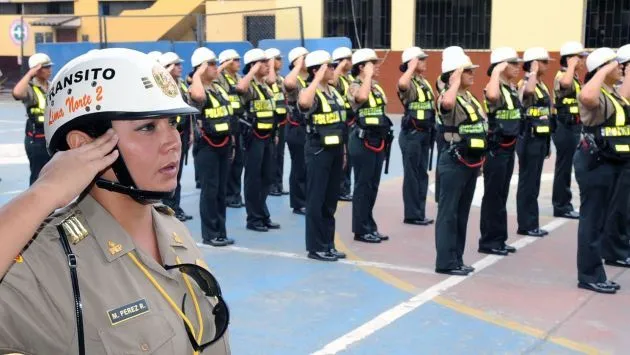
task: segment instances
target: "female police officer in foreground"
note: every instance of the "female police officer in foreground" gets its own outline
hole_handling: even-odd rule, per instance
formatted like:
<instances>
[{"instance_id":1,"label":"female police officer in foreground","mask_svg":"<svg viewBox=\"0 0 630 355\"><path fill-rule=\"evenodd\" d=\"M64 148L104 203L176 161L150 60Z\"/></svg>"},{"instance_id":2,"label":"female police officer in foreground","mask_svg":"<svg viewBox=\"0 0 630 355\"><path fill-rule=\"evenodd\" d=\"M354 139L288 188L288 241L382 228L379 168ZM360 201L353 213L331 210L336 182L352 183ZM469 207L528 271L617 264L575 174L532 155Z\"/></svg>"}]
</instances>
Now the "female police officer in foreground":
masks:
<instances>
[{"instance_id":1,"label":"female police officer in foreground","mask_svg":"<svg viewBox=\"0 0 630 355\"><path fill-rule=\"evenodd\" d=\"M378 192L388 136L392 122L385 114L387 99L383 90L374 80L379 72L377 64L379 60L374 50L365 48L356 51L352 57L353 68L352 73L356 78L348 90L348 98L357 117L357 128L350 134L348 148L355 171L355 183L353 195L352 218L354 240L371 243L379 243L383 240L387 240L390 238L378 232L376 223L372 213Z\"/></svg>"},{"instance_id":2,"label":"female police officer in foreground","mask_svg":"<svg viewBox=\"0 0 630 355\"><path fill-rule=\"evenodd\" d=\"M345 115L344 99L329 82L333 77L333 69L330 54L322 50L318 50L308 54L305 59L305 65L309 73L308 82L308 87L301 90L298 101L299 108L304 113L307 136L305 147L305 154L307 174L306 203L306 243L309 258L325 261L335 261L339 258L344 258L345 254L338 252L334 246L335 222L335 215L339 193L342 174L344 151L343 139L344 135Z\"/></svg>"},{"instance_id":3,"label":"female police officer in foreground","mask_svg":"<svg viewBox=\"0 0 630 355\"><path fill-rule=\"evenodd\" d=\"M101 354L149 352L156 354L229 354L226 332L229 316L217 282L207 270L203 257L183 224L175 218L171 209L151 204L170 195L176 186L181 146L175 116L197 112L182 100L175 82L165 69L146 55L132 50L117 48L94 51L74 59L64 66L55 78L48 94L50 105L46 110L46 142L50 152L80 148L112 127L118 136L118 158L75 203L48 218L38 233L17 258L0 285L0 350L36 354Z\"/></svg>"},{"instance_id":4,"label":"female police officer in foreground","mask_svg":"<svg viewBox=\"0 0 630 355\"><path fill-rule=\"evenodd\" d=\"M480 102L467 90L472 86L474 77L473 69L477 68L463 52L450 51L443 56L441 81L447 84L445 90L439 97L438 102L447 147L441 152L438 164L441 184L436 225L436 247L437 251L436 272L446 274L464 276L475 270L462 262L466 238L467 224L479 170L485 161L486 141L486 127L484 114Z\"/></svg>"},{"instance_id":5,"label":"female police officer in foreground","mask_svg":"<svg viewBox=\"0 0 630 355\"><path fill-rule=\"evenodd\" d=\"M588 71L586 82L578 96L578 101L583 129L583 137L574 156L575 175L580 189L580 216L578 230L578 287L602 293L615 293L620 285L608 280L602 263L601 242L605 222L611 211L611 201L615 200L617 194L626 196L630 193L626 183L619 178L623 170L628 168L630 157L630 104L613 87L622 76L615 52L608 48L599 48L588 55L586 63Z\"/></svg>"}]
</instances>

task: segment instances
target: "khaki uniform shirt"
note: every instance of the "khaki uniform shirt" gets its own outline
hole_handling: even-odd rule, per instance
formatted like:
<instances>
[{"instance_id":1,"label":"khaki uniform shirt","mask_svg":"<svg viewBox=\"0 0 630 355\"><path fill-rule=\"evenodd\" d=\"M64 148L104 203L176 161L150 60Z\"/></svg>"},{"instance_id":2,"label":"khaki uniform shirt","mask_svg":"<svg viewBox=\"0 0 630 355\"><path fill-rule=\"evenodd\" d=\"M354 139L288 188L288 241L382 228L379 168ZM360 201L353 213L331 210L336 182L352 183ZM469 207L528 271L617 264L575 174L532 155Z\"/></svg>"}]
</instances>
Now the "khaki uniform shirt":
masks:
<instances>
[{"instance_id":1,"label":"khaki uniform shirt","mask_svg":"<svg viewBox=\"0 0 630 355\"><path fill-rule=\"evenodd\" d=\"M501 91L501 89L499 89L499 96L498 100L493 102L489 100L486 99L488 112L491 113L496 111L506 106L506 104L505 99ZM507 85L511 90L515 91L516 89L511 84L507 82L502 79L500 79L500 85ZM520 103L514 102L515 106L519 104ZM484 94L485 96L485 92L484 90Z\"/></svg>"},{"instance_id":2,"label":"khaki uniform shirt","mask_svg":"<svg viewBox=\"0 0 630 355\"><path fill-rule=\"evenodd\" d=\"M357 77L354 82L351 83L348 92L347 97L353 111L355 112L366 102L358 103L356 101L355 96L359 91L361 85L359 82ZM377 90L374 86L379 83L372 79L372 85L371 89L373 93ZM384 105L387 105L387 97L383 96Z\"/></svg>"},{"instance_id":3,"label":"khaki uniform shirt","mask_svg":"<svg viewBox=\"0 0 630 355\"><path fill-rule=\"evenodd\" d=\"M447 111L442 108L441 104L443 97L443 92L438 99L438 106L440 111L440 115L442 122L444 126L451 126L456 127L462 122L468 119L467 113L461 105L456 100L455 105L453 109ZM461 137L456 133L444 132L444 139L448 142L461 142ZM468 92L464 94L458 91L458 95L461 95L465 101L472 105L473 107L477 107L475 103L472 100L469 95L473 95ZM485 112L482 110L480 110L481 115L480 119L487 119Z\"/></svg>"},{"instance_id":4,"label":"khaki uniform shirt","mask_svg":"<svg viewBox=\"0 0 630 355\"><path fill-rule=\"evenodd\" d=\"M32 86L36 86L40 88L44 95L46 96L47 92L47 90L42 86L40 82L35 79L32 79L29 83L28 87L27 88L27 96L23 99L21 100L25 107L29 108L27 107L33 106L37 104L37 99L36 95ZM48 85L50 86L52 82L48 81Z\"/></svg>"},{"instance_id":5,"label":"khaki uniform shirt","mask_svg":"<svg viewBox=\"0 0 630 355\"><path fill-rule=\"evenodd\" d=\"M305 88L302 84L300 80L298 78L296 87L292 89L287 89L287 88L283 79L283 81L281 85L282 90L285 94L288 104L295 107L298 100L300 91ZM300 73L299 75L305 82L307 78L303 78Z\"/></svg>"},{"instance_id":6,"label":"khaki uniform shirt","mask_svg":"<svg viewBox=\"0 0 630 355\"><path fill-rule=\"evenodd\" d=\"M234 86L236 86L241 79L241 75L237 73L233 75L228 73L227 71L224 71L220 74L219 74L216 80L229 94L230 91L232 86L228 81L225 76L229 76L235 82Z\"/></svg>"},{"instance_id":7,"label":"khaki uniform shirt","mask_svg":"<svg viewBox=\"0 0 630 355\"><path fill-rule=\"evenodd\" d=\"M415 75L412 79L409 84L409 88L403 91L400 87L397 88L399 97L401 97L402 101L405 106L411 102L417 101L418 97L418 93L415 85L412 81L414 80L419 83L422 88L431 92L433 97L433 91L430 85L426 85L426 84L422 77Z\"/></svg>"},{"instance_id":8,"label":"khaki uniform shirt","mask_svg":"<svg viewBox=\"0 0 630 355\"><path fill-rule=\"evenodd\" d=\"M559 71L558 73L554 79L554 96L556 101L562 100L564 98L571 95L575 96L575 89L574 82L572 79L570 86L567 88L562 88L560 85L560 80L562 76L563 75L557 75L561 73Z\"/></svg>"},{"instance_id":9,"label":"khaki uniform shirt","mask_svg":"<svg viewBox=\"0 0 630 355\"><path fill-rule=\"evenodd\" d=\"M78 345L73 293L68 263L59 240L58 225L75 228L69 236L70 245L77 258L77 271L82 303L86 353L91 355L112 354L192 354L193 351L182 320L133 261L130 255L134 256L180 308L185 294L185 313L194 327L195 335L200 329L191 295L182 274L177 269L167 270L148 254L136 247L133 240L110 214L98 202L88 195L80 202L49 218L26 250L18 257L0 285L0 353L15 352L26 354L77 354ZM171 211L162 206L153 210L153 223L162 260L166 264L191 263L206 267L202 255L183 224L170 215ZM215 301L205 296L193 280L186 276L200 305L204 331L201 343L206 343L214 337L215 327L211 309ZM202 354L230 354L227 334L205 350ZM84 237L74 241L75 236Z\"/></svg>"},{"instance_id":10,"label":"khaki uniform shirt","mask_svg":"<svg viewBox=\"0 0 630 355\"><path fill-rule=\"evenodd\" d=\"M251 82L250 84L247 92L238 95L241 97L243 103L246 105L256 97L255 90ZM270 98L273 98L273 94L271 88L264 81L260 81L254 77L251 81L258 83L262 90L266 90Z\"/></svg>"},{"instance_id":11,"label":"khaki uniform shirt","mask_svg":"<svg viewBox=\"0 0 630 355\"><path fill-rule=\"evenodd\" d=\"M613 103L600 91L599 98L599 105L594 108L588 108L582 104L582 102L578 99L578 104L580 112L580 118L584 126L598 126L604 123L608 117L612 115L615 110ZM610 87L603 83L602 87L606 90L613 93L614 96L621 101L621 97L617 91L617 90Z\"/></svg>"}]
</instances>

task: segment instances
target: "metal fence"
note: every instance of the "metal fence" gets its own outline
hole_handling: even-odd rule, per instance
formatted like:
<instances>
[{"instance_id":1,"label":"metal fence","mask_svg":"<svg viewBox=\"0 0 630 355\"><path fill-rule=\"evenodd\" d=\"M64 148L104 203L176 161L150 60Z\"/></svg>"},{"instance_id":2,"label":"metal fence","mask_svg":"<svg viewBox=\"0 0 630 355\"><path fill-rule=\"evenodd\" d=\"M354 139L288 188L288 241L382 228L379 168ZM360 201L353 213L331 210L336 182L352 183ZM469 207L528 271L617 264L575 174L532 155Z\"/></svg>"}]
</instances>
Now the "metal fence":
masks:
<instances>
[{"instance_id":1,"label":"metal fence","mask_svg":"<svg viewBox=\"0 0 630 355\"><path fill-rule=\"evenodd\" d=\"M122 43L145 43L148 48L152 42L196 42L199 46L206 42L226 42L249 41L255 48L263 39L285 39L298 40L304 44L304 33L301 7L290 7L215 13L206 13L202 6L189 14L147 15L87 15L83 16L67 15L52 15L46 16L24 15L20 17L22 29L34 32L27 42L21 41L20 60L25 56L25 52L33 53L36 43L80 42L93 44L95 48L106 48L113 45L118 46ZM22 60L22 73L26 67Z\"/></svg>"}]
</instances>

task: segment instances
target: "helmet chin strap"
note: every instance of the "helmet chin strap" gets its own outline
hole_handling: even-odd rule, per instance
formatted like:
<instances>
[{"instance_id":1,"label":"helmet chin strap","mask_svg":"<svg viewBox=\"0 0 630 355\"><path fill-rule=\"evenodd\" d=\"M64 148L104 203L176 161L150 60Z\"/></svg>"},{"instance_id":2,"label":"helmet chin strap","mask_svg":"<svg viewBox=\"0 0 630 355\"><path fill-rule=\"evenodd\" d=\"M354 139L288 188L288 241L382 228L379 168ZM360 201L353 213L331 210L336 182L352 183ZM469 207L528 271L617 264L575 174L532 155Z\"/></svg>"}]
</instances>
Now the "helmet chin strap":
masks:
<instances>
[{"instance_id":1,"label":"helmet chin strap","mask_svg":"<svg viewBox=\"0 0 630 355\"><path fill-rule=\"evenodd\" d=\"M168 191L168 192L144 190L138 189L132 178L121 154L120 154L116 161L112 164L112 168L119 182L110 181L98 176L96 180L96 185L100 188L119 193L124 194L129 196L139 203L145 205L159 203L164 199L172 198L176 190Z\"/></svg>"}]
</instances>

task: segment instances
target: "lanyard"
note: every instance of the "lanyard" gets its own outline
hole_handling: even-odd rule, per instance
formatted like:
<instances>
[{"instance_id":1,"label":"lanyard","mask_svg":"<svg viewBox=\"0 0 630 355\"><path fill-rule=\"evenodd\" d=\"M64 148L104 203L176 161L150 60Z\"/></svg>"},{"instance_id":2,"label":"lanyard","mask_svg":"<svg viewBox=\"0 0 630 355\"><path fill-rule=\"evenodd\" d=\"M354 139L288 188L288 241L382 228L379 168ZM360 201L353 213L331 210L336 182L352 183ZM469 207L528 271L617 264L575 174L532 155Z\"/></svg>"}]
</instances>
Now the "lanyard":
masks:
<instances>
[{"instance_id":1,"label":"lanyard","mask_svg":"<svg viewBox=\"0 0 630 355\"><path fill-rule=\"evenodd\" d=\"M136 257L131 251L128 255L134 263L143 273L177 314L183 319L186 325L190 328L192 333L194 334L194 327L186 315L182 313L182 312L172 299L155 279ZM192 297L196 312L198 322L200 327L196 342L200 344L203 333L203 322L199 305L196 295L193 291L191 284L186 275L182 274L182 276L186 284L188 290ZM176 257L176 261L179 265L181 263L179 257ZM198 351L193 351L193 355L198 355Z\"/></svg>"}]
</instances>

